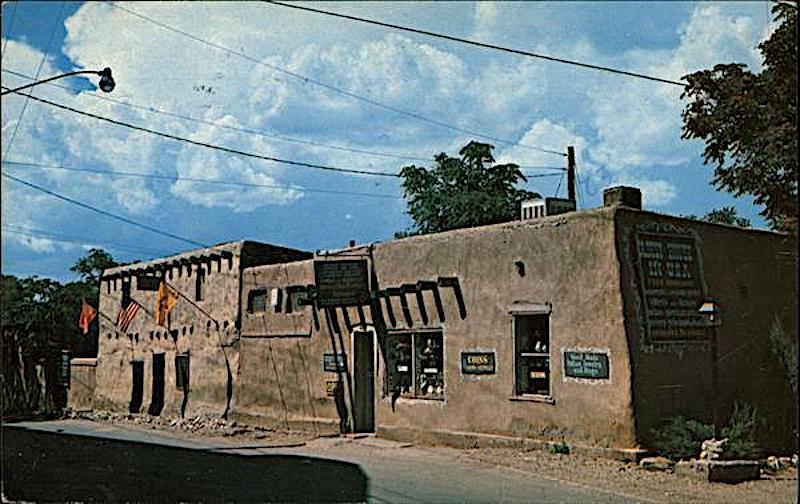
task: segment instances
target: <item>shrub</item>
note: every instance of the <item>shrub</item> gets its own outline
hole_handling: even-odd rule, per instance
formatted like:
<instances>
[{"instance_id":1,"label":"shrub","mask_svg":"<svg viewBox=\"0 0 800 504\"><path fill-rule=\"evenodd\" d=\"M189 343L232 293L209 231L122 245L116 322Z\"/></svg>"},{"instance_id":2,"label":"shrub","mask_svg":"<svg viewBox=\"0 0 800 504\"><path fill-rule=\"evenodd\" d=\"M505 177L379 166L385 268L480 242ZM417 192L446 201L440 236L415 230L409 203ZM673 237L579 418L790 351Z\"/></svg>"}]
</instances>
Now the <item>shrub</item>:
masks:
<instances>
[{"instance_id":1,"label":"shrub","mask_svg":"<svg viewBox=\"0 0 800 504\"><path fill-rule=\"evenodd\" d=\"M662 427L653 431L655 436L653 446L660 454L675 460L694 458L699 456L702 442L713 437L714 433L713 426L691 419L686 419L681 416L669 417Z\"/></svg>"},{"instance_id":2,"label":"shrub","mask_svg":"<svg viewBox=\"0 0 800 504\"><path fill-rule=\"evenodd\" d=\"M736 402L727 426L720 431L723 438L728 438L728 442L725 446L723 453L724 458L757 458L760 454L760 450L755 439L755 432L758 422L757 407L744 403L740 403Z\"/></svg>"},{"instance_id":3,"label":"shrub","mask_svg":"<svg viewBox=\"0 0 800 504\"><path fill-rule=\"evenodd\" d=\"M550 452L554 454L562 454L569 455L570 449L568 445L564 442L558 442L550 444Z\"/></svg>"}]
</instances>

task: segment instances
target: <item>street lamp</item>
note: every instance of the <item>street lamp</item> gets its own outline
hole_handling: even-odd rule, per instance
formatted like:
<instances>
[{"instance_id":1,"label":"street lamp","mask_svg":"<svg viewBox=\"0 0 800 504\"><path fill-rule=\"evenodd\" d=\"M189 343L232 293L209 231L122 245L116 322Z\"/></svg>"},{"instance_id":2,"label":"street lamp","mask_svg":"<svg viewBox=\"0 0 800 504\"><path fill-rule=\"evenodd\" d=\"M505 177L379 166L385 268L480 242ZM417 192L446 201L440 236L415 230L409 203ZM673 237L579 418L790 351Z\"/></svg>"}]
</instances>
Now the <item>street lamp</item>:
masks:
<instances>
[{"instance_id":1,"label":"street lamp","mask_svg":"<svg viewBox=\"0 0 800 504\"><path fill-rule=\"evenodd\" d=\"M70 76L85 74L94 74L100 76L98 87L105 93L110 93L115 88L115 82L110 68L107 67L100 71L90 70L85 70L69 72L61 75L38 81L12 89L2 91L1 95L19 91L25 89L44 83Z\"/></svg>"}]
</instances>

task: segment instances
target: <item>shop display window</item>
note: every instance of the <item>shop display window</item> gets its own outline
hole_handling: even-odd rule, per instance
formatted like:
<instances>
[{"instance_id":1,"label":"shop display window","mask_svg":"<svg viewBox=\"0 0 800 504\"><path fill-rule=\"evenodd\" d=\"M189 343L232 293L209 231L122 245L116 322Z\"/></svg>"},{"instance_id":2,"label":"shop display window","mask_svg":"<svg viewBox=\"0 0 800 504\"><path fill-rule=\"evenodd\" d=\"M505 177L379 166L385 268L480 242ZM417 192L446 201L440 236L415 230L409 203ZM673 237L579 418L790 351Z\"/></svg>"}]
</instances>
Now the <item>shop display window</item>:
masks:
<instances>
[{"instance_id":1,"label":"shop display window","mask_svg":"<svg viewBox=\"0 0 800 504\"><path fill-rule=\"evenodd\" d=\"M443 338L441 332L405 332L403 333L390 333L387 337L387 357L388 363L386 387L388 394L398 394L403 397L430 399L444 399L444 365Z\"/></svg>"},{"instance_id":2,"label":"shop display window","mask_svg":"<svg viewBox=\"0 0 800 504\"><path fill-rule=\"evenodd\" d=\"M515 315L514 320L515 344L515 374L516 378L515 395L531 395L550 396L551 373L550 358L549 314L536 314L534 315Z\"/></svg>"}]
</instances>

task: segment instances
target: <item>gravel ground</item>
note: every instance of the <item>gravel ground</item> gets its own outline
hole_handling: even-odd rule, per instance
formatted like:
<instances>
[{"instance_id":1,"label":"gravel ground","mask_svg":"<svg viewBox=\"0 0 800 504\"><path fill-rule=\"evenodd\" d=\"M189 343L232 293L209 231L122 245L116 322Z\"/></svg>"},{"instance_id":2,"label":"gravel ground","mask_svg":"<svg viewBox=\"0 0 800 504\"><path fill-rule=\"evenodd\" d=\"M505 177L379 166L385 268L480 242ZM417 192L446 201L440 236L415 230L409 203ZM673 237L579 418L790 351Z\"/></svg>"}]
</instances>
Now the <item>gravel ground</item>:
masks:
<instances>
[{"instance_id":1,"label":"gravel ground","mask_svg":"<svg viewBox=\"0 0 800 504\"><path fill-rule=\"evenodd\" d=\"M485 448L464 451L467 455L489 463L511 467L543 476L623 493L646 501L676 503L702 502L707 503L798 503L798 483L796 467L773 474L763 473L762 479L732 485L721 483L708 483L693 477L676 474L669 471L651 471L640 468L637 464L604 459L596 459L571 455L554 454L544 451L524 451L509 449Z\"/></svg>"},{"instance_id":2,"label":"gravel ground","mask_svg":"<svg viewBox=\"0 0 800 504\"><path fill-rule=\"evenodd\" d=\"M637 464L582 456L557 454L539 450L530 451L500 448L482 448L466 450L445 449L459 455L495 465L509 467L541 476L622 493L647 502L684 503L698 502L731 504L736 503L798 503L798 480L796 467L773 473L762 472L762 479L732 485L721 483L708 483L696 478L667 471L651 471L640 468ZM178 437L222 437L239 443L257 439L260 444L279 446L298 446L318 436L306 431L290 431L283 429L253 426L204 414L191 418L155 417L145 414L99 412L72 414L68 417L157 430Z\"/></svg>"}]
</instances>

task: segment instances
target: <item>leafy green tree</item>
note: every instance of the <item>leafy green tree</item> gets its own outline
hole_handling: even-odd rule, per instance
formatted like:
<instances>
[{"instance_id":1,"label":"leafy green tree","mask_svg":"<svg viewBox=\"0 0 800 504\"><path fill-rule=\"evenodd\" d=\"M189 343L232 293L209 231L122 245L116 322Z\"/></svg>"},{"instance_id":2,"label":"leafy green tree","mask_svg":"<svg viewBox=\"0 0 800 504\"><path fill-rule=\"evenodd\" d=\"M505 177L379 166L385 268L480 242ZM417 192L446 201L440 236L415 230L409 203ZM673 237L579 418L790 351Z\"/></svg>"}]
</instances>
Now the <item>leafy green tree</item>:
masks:
<instances>
[{"instance_id":1,"label":"leafy green tree","mask_svg":"<svg viewBox=\"0 0 800 504\"><path fill-rule=\"evenodd\" d=\"M2 275L2 291L0 295L0 319L2 330L2 407L4 413L17 414L30 413L43 407L49 411L57 410L65 400L64 392L55 385L61 350L69 350L73 356L95 356L97 348L97 321L92 324L89 335L80 334L78 323L82 298L97 308L99 292L99 277L101 270L116 264L110 255L100 249L92 249L87 256L79 259L71 270L81 275L81 280L64 284L45 278L31 277L22 279L8 275ZM42 365L47 376L45 397L41 397L36 369L36 365Z\"/></svg>"},{"instance_id":2,"label":"leafy green tree","mask_svg":"<svg viewBox=\"0 0 800 504\"><path fill-rule=\"evenodd\" d=\"M101 249L92 248L86 256L79 259L76 262L69 270L78 273L82 281L94 284L98 281L103 270L119 265L109 253Z\"/></svg>"},{"instance_id":3,"label":"leafy green tree","mask_svg":"<svg viewBox=\"0 0 800 504\"><path fill-rule=\"evenodd\" d=\"M682 96L690 99L683 112L683 138L705 140L704 162L715 166L713 185L738 196L745 194L754 195L756 204L765 205L762 214L774 229L796 233L798 212L797 156L797 79L796 4L781 2L773 6L772 13L780 25L770 38L759 45L763 60L763 71L754 74L743 64L736 63L715 65L713 69L695 72L684 77L688 82Z\"/></svg>"},{"instance_id":4,"label":"leafy green tree","mask_svg":"<svg viewBox=\"0 0 800 504\"><path fill-rule=\"evenodd\" d=\"M413 165L405 167L400 172L408 205L408 213L414 221L414 230L398 233L398 237L414 234L424 234L514 220L519 212L519 205L522 200L538 197L537 193L515 188L518 182L527 180L515 163L495 165L492 153L493 145L472 141L459 151L460 159L441 153L435 157L435 166L432 170Z\"/></svg>"},{"instance_id":5,"label":"leafy green tree","mask_svg":"<svg viewBox=\"0 0 800 504\"><path fill-rule=\"evenodd\" d=\"M692 214L684 216L686 218L718 224L723 224L741 227L742 228L751 228L751 222L748 218L739 217L735 207L731 206L712 210L700 218Z\"/></svg>"}]
</instances>

